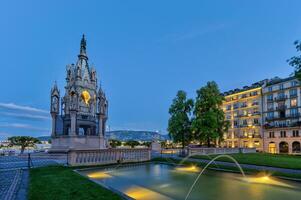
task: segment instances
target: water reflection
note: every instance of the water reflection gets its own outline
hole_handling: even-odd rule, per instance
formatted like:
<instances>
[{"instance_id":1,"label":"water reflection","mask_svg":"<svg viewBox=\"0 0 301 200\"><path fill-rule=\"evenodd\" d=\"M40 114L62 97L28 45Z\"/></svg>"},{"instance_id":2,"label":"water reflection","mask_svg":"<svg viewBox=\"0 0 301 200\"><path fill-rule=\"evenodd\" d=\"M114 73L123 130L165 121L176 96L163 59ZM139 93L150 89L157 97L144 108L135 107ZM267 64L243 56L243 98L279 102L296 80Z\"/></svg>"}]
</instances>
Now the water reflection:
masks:
<instances>
[{"instance_id":1,"label":"water reflection","mask_svg":"<svg viewBox=\"0 0 301 200\"><path fill-rule=\"evenodd\" d=\"M191 185L194 181L199 173L195 173L190 171L180 171L173 166L161 164L146 164L136 166L126 167L122 166L116 170L108 171L96 169L90 170L80 171L80 173L100 183L105 184L128 195L133 198L148 200L148 199L161 200L169 199L183 200L188 192ZM265 175L261 175L254 177L247 176L246 180L240 177L242 176L238 174L211 171L209 170L200 178L189 198L189 200L197 200L201 199L210 200L226 200L230 199L259 200L268 200L299 199L301 195L301 184L299 183L279 180ZM188 166L189 168L193 166Z\"/></svg>"}]
</instances>

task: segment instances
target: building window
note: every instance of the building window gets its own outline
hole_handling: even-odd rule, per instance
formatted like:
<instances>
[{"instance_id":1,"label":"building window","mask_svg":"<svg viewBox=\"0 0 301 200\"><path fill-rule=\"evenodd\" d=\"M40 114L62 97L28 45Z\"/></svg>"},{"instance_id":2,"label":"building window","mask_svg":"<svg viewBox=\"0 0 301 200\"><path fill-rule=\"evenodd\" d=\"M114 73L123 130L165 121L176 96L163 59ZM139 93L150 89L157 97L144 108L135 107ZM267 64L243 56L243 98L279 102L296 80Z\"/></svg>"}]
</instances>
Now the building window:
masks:
<instances>
[{"instance_id":1,"label":"building window","mask_svg":"<svg viewBox=\"0 0 301 200\"><path fill-rule=\"evenodd\" d=\"M297 130L293 130L293 137L299 137L299 131Z\"/></svg>"},{"instance_id":2,"label":"building window","mask_svg":"<svg viewBox=\"0 0 301 200\"><path fill-rule=\"evenodd\" d=\"M227 105L226 110L231 110L231 105Z\"/></svg>"},{"instance_id":3,"label":"building window","mask_svg":"<svg viewBox=\"0 0 301 200\"><path fill-rule=\"evenodd\" d=\"M246 119L243 120L243 125L247 125L248 124Z\"/></svg>"},{"instance_id":4,"label":"building window","mask_svg":"<svg viewBox=\"0 0 301 200\"><path fill-rule=\"evenodd\" d=\"M280 131L280 136L281 138L285 138L286 136L286 131Z\"/></svg>"},{"instance_id":5,"label":"building window","mask_svg":"<svg viewBox=\"0 0 301 200\"><path fill-rule=\"evenodd\" d=\"M259 123L259 122L258 118L254 118L254 125L258 125Z\"/></svg>"},{"instance_id":6,"label":"building window","mask_svg":"<svg viewBox=\"0 0 301 200\"><path fill-rule=\"evenodd\" d=\"M233 109L237 109L239 107L238 103L234 103L236 104L233 104Z\"/></svg>"},{"instance_id":7,"label":"building window","mask_svg":"<svg viewBox=\"0 0 301 200\"><path fill-rule=\"evenodd\" d=\"M273 94L269 94L267 97L268 102L269 101L272 101L273 99Z\"/></svg>"},{"instance_id":8,"label":"building window","mask_svg":"<svg viewBox=\"0 0 301 200\"><path fill-rule=\"evenodd\" d=\"M289 92L290 96L292 97L293 96L297 96L297 89L291 89Z\"/></svg>"},{"instance_id":9,"label":"building window","mask_svg":"<svg viewBox=\"0 0 301 200\"><path fill-rule=\"evenodd\" d=\"M273 118L274 116L274 112L268 112L267 115L268 118Z\"/></svg>"},{"instance_id":10,"label":"building window","mask_svg":"<svg viewBox=\"0 0 301 200\"><path fill-rule=\"evenodd\" d=\"M252 103L252 107L253 106L259 105L259 104L258 100L254 100Z\"/></svg>"},{"instance_id":11,"label":"building window","mask_svg":"<svg viewBox=\"0 0 301 200\"><path fill-rule=\"evenodd\" d=\"M247 96L247 94L243 94L242 93L241 98L246 98Z\"/></svg>"},{"instance_id":12,"label":"building window","mask_svg":"<svg viewBox=\"0 0 301 200\"><path fill-rule=\"evenodd\" d=\"M269 87L268 88L268 92L272 92L272 86L271 86Z\"/></svg>"},{"instance_id":13,"label":"building window","mask_svg":"<svg viewBox=\"0 0 301 200\"><path fill-rule=\"evenodd\" d=\"M247 103L246 102L242 102L241 106L242 108L247 107Z\"/></svg>"},{"instance_id":14,"label":"building window","mask_svg":"<svg viewBox=\"0 0 301 200\"><path fill-rule=\"evenodd\" d=\"M297 81L291 81L291 85L292 87L297 85L296 82Z\"/></svg>"},{"instance_id":15,"label":"building window","mask_svg":"<svg viewBox=\"0 0 301 200\"><path fill-rule=\"evenodd\" d=\"M290 113L291 117L297 117L298 115L298 109L296 108L294 108L290 110Z\"/></svg>"},{"instance_id":16,"label":"building window","mask_svg":"<svg viewBox=\"0 0 301 200\"><path fill-rule=\"evenodd\" d=\"M281 99L285 98L285 93L283 92L279 92L278 94L278 98Z\"/></svg>"},{"instance_id":17,"label":"building window","mask_svg":"<svg viewBox=\"0 0 301 200\"><path fill-rule=\"evenodd\" d=\"M275 137L274 132L269 132L269 138L274 138Z\"/></svg>"},{"instance_id":18,"label":"building window","mask_svg":"<svg viewBox=\"0 0 301 200\"><path fill-rule=\"evenodd\" d=\"M297 99L295 98L293 99L291 99L290 102L290 106L292 107L296 107L297 105Z\"/></svg>"},{"instance_id":19,"label":"building window","mask_svg":"<svg viewBox=\"0 0 301 200\"><path fill-rule=\"evenodd\" d=\"M255 92L251 92L250 95L250 96L254 96L258 95L258 91L253 91Z\"/></svg>"},{"instance_id":20,"label":"building window","mask_svg":"<svg viewBox=\"0 0 301 200\"><path fill-rule=\"evenodd\" d=\"M284 89L284 85L282 84L279 85L279 90L283 90Z\"/></svg>"},{"instance_id":21,"label":"building window","mask_svg":"<svg viewBox=\"0 0 301 200\"><path fill-rule=\"evenodd\" d=\"M269 110L273 110L274 109L273 106L274 108L273 104L274 103L268 103L267 106L268 111Z\"/></svg>"},{"instance_id":22,"label":"building window","mask_svg":"<svg viewBox=\"0 0 301 200\"><path fill-rule=\"evenodd\" d=\"M237 127L238 125L238 121L236 119L234 122L234 127Z\"/></svg>"}]
</instances>

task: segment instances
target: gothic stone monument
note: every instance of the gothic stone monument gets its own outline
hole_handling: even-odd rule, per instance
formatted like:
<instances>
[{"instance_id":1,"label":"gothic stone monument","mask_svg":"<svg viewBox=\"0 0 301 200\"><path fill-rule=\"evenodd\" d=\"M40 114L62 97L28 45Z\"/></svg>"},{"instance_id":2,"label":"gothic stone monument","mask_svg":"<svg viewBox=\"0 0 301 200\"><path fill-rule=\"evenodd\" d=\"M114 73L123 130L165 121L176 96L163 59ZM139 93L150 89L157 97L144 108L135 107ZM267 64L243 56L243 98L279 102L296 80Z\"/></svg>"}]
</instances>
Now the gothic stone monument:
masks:
<instances>
[{"instance_id":1,"label":"gothic stone monument","mask_svg":"<svg viewBox=\"0 0 301 200\"><path fill-rule=\"evenodd\" d=\"M51 132L52 143L51 152L65 152L71 149L79 150L96 149L101 149L106 148L104 137L106 122L108 115L108 103L105 95L100 86L98 88L96 72L95 68L88 65L88 57L86 51L86 41L84 35L83 36L80 45L80 53L76 64L67 65L66 70L66 78L65 95L60 99L60 92L56 84L56 82L51 90L51 102L50 111L52 118L52 134Z\"/></svg>"}]
</instances>

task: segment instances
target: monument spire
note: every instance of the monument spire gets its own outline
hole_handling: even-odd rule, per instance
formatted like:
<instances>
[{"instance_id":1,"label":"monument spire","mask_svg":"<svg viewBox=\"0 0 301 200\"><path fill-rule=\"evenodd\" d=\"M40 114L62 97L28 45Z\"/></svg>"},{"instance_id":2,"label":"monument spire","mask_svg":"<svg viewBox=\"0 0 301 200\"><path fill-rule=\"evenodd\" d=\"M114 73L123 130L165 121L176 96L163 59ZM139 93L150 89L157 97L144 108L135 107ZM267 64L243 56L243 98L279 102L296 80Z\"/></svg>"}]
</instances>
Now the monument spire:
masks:
<instances>
[{"instance_id":1,"label":"monument spire","mask_svg":"<svg viewBox=\"0 0 301 200\"><path fill-rule=\"evenodd\" d=\"M80 44L80 54L77 56L80 58L88 59L86 52L86 42L85 35L83 34Z\"/></svg>"}]
</instances>

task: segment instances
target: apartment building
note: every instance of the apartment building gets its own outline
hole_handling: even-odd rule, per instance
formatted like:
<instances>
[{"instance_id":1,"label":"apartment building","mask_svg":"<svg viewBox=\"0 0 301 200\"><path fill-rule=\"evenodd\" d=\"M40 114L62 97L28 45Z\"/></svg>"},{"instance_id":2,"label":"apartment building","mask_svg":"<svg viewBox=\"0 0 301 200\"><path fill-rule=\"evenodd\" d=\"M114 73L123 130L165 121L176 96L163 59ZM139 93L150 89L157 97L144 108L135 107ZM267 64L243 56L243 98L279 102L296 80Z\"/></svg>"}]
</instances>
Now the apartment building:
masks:
<instances>
[{"instance_id":1,"label":"apartment building","mask_svg":"<svg viewBox=\"0 0 301 200\"><path fill-rule=\"evenodd\" d=\"M264 151L271 153L300 153L301 133L301 114L300 116L301 108L301 93L300 84L298 80L293 77L289 77L284 79L276 78L269 80L262 89L263 101L263 110L262 114L264 135L263 140Z\"/></svg>"},{"instance_id":2,"label":"apartment building","mask_svg":"<svg viewBox=\"0 0 301 200\"><path fill-rule=\"evenodd\" d=\"M244 147L255 148L260 151L264 150L263 149L263 145L262 138L263 134L262 125L262 117L261 113L262 109L262 87L266 81L262 81L255 83L250 86L246 86L241 89L236 89L228 91L223 93L225 100L223 103L223 109L225 113L225 118L230 122L230 126L228 132L224 134L224 141L222 142L222 146L231 148L238 147Z\"/></svg>"}]
</instances>

